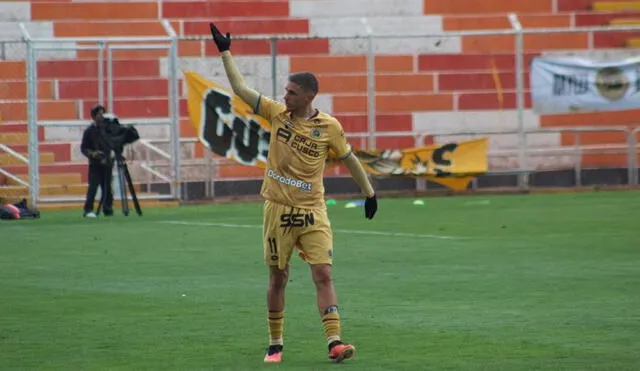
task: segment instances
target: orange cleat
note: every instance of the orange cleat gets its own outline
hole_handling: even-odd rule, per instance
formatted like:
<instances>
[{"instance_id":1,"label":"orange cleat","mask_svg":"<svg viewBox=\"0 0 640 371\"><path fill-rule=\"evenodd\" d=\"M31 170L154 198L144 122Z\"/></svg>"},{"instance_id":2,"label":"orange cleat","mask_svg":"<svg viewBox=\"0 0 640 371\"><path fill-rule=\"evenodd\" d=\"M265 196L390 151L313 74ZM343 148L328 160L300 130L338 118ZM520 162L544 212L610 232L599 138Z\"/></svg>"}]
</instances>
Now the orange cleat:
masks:
<instances>
[{"instance_id":1,"label":"orange cleat","mask_svg":"<svg viewBox=\"0 0 640 371\"><path fill-rule=\"evenodd\" d=\"M329 359L336 363L339 363L346 359L352 358L355 354L355 348L352 344L347 344L339 343L331 347L329 351Z\"/></svg>"},{"instance_id":2,"label":"orange cleat","mask_svg":"<svg viewBox=\"0 0 640 371\"><path fill-rule=\"evenodd\" d=\"M264 358L264 362L267 363L280 363L282 360L282 353L283 347L280 345L271 345L273 346L269 346L267 353Z\"/></svg>"}]
</instances>

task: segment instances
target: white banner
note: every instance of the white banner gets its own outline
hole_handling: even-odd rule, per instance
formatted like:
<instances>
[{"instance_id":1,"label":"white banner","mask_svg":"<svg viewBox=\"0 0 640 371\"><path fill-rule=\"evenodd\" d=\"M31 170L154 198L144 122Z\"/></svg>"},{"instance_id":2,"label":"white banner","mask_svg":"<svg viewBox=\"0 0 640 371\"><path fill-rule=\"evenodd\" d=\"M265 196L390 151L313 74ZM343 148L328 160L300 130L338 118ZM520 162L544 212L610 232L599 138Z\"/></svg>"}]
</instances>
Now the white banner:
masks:
<instances>
[{"instance_id":1,"label":"white banner","mask_svg":"<svg viewBox=\"0 0 640 371\"><path fill-rule=\"evenodd\" d=\"M619 61L596 61L575 57L563 57L559 58L543 57L537 57L532 60L530 79L533 111L540 114L579 112L624 110L640 108L640 58L632 58Z\"/></svg>"}]
</instances>

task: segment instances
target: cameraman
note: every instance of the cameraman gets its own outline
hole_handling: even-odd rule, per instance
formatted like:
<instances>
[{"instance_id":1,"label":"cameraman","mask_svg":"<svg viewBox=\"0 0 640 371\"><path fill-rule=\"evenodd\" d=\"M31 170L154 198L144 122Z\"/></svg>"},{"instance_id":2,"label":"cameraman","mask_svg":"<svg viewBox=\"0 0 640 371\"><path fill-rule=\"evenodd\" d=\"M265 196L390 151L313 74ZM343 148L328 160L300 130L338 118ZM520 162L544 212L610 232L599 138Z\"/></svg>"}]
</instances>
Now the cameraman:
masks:
<instances>
[{"instance_id":1,"label":"cameraman","mask_svg":"<svg viewBox=\"0 0 640 371\"><path fill-rule=\"evenodd\" d=\"M88 187L84 207L84 217L94 218L96 215L93 211L93 206L98 187L100 185L102 196L102 204L105 217L113 215L113 196L111 184L114 162L111 156L111 149L108 143L108 135L106 132L108 124L103 117L107 110L102 105L97 105L91 109L91 116L93 121L89 127L84 130L81 146L81 153L89 159L88 174Z\"/></svg>"}]
</instances>

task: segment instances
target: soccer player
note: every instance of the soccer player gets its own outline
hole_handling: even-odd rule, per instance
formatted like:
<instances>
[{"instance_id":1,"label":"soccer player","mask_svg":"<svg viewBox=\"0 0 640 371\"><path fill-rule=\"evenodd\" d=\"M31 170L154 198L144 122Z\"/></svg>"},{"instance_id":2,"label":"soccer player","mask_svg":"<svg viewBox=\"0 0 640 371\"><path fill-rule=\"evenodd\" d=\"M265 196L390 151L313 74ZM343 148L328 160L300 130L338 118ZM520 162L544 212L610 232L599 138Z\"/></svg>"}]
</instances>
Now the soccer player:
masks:
<instances>
[{"instance_id":1,"label":"soccer player","mask_svg":"<svg viewBox=\"0 0 640 371\"><path fill-rule=\"evenodd\" d=\"M365 217L372 220L377 210L377 199L366 173L346 140L343 129L339 121L327 114L313 108L312 103L318 91L318 81L313 74L307 72L291 74L285 87L284 104L275 101L264 96L247 86L230 53L231 38L229 33L223 35L214 24L210 24L213 40L220 52L226 73L235 94L254 109L255 113L269 121L271 126L269 152L261 194L265 199L263 215L263 241L265 262L271 268L267 293L269 345L264 361L268 363L278 363L282 361L285 299L285 287L288 280L289 261L295 247L299 250L302 258L310 265L312 279L316 286L317 304L328 345L328 358L338 363L353 356L356 350L353 345L342 342L340 318L336 294L332 280L332 232L324 200L323 172L330 149L342 160L365 195Z\"/></svg>"}]
</instances>

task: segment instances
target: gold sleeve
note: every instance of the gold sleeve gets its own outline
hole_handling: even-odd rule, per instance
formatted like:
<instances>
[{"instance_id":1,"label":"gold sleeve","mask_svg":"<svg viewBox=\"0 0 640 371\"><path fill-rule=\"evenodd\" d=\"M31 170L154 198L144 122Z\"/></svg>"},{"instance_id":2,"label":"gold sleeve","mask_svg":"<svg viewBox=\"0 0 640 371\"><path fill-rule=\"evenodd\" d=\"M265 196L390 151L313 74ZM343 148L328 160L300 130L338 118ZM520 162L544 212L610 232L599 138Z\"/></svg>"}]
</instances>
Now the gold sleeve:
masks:
<instances>
[{"instance_id":1,"label":"gold sleeve","mask_svg":"<svg viewBox=\"0 0 640 371\"><path fill-rule=\"evenodd\" d=\"M375 192L370 182L367 174L359 160L355 154L351 152L343 161L345 165L349 170L353 178L360 188L366 197L372 197L375 193Z\"/></svg>"},{"instance_id":2,"label":"gold sleeve","mask_svg":"<svg viewBox=\"0 0 640 371\"><path fill-rule=\"evenodd\" d=\"M234 62L230 51L224 51L221 56L227 77L234 93L255 110L256 110L259 102L260 94L253 89L248 87L241 73L238 69Z\"/></svg>"}]
</instances>

